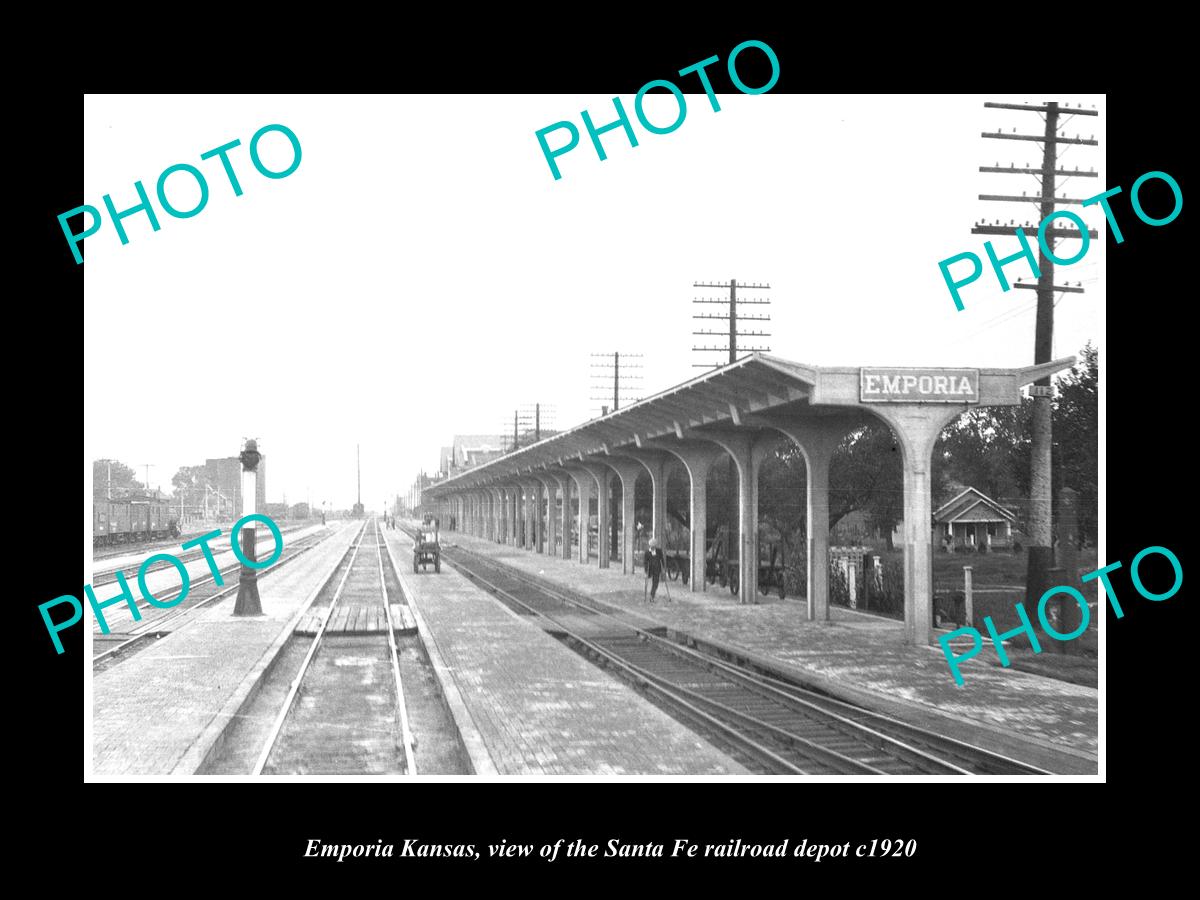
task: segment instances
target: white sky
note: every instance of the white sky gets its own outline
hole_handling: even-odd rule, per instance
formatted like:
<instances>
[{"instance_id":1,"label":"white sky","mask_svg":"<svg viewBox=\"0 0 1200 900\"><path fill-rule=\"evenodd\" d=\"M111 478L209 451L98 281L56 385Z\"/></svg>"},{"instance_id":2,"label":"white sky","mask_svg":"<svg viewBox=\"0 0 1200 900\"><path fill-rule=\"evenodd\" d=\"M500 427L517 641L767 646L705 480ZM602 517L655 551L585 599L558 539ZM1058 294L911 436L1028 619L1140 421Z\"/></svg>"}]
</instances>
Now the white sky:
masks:
<instances>
[{"instance_id":1,"label":"white sky","mask_svg":"<svg viewBox=\"0 0 1200 900\"><path fill-rule=\"evenodd\" d=\"M1035 206L981 202L976 195L1035 193L1033 176L979 174L978 165L1040 163L1040 144L981 139L980 131L1041 132L1038 114L984 109L982 101L1041 102L1049 96L832 97L720 94L716 114L703 94L687 95L688 117L672 135L650 135L634 118L632 96L622 95L640 144L632 149L620 128L602 136L609 160L598 161L578 113L587 108L598 126L615 118L610 95L484 96L87 96L85 103L85 202L102 209L106 192L120 211L137 203L133 182L141 179L160 219L156 234L142 212L124 220L131 242L122 247L110 220L85 243L85 473L92 458L117 457L167 489L177 467L237 453L243 436L256 436L268 458L268 501L353 503L355 442L362 443L364 503L370 508L407 489L419 468L431 471L454 433L495 433L520 404L552 404L560 429L592 417L591 352L642 353L644 396L695 376L691 314L720 308L692 306L694 280L770 282L770 345L774 354L814 365L1020 366L1032 363L1035 292L1001 289L990 271L962 292L966 309L957 312L936 264L965 250L985 258L982 237L969 232L979 218L1037 222ZM1082 281L1088 293L1064 295L1056 310L1055 356L1075 354L1088 338L1103 342L1104 215L1093 206L1082 217L1102 234L1079 264L1057 268L1058 283ZM1095 168L1101 176L1060 185L1068 197L1089 197L1106 189L1103 96L1060 95L1062 101L1098 106L1100 117L1075 117L1062 133L1098 138L1100 147L1071 146L1061 167ZM153 195L159 172L180 161L197 166L209 180L209 205L192 219L169 218ZM258 175L247 154L251 134L271 122L287 125L299 137L304 157L295 174L276 181ZM582 143L558 161L564 177L554 181L533 133L563 118L576 122ZM200 154L235 138L243 142L230 156L245 194L235 198L218 160L200 161ZM291 160L287 140L273 133L260 145L266 165L281 170ZM172 175L167 196L185 210L199 197L188 175ZM664 94L645 105L651 122L666 124L677 114L673 98ZM993 238L1002 257L1018 250L1016 238ZM1010 280L1031 275L1023 262L1007 266Z\"/></svg>"}]
</instances>

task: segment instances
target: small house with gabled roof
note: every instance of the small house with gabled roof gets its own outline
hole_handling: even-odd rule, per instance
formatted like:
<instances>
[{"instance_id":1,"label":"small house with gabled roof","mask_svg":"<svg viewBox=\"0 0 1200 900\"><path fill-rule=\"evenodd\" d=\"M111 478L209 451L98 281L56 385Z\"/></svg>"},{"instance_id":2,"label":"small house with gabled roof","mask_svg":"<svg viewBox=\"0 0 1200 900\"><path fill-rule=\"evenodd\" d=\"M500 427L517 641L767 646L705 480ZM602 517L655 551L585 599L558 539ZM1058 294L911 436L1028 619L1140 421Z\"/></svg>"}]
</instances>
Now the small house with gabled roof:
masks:
<instances>
[{"instance_id":1,"label":"small house with gabled roof","mask_svg":"<svg viewBox=\"0 0 1200 900\"><path fill-rule=\"evenodd\" d=\"M935 546L951 549L975 549L981 545L1009 548L1013 540L1013 525L1016 519L1014 513L1006 509L974 487L968 487L933 512Z\"/></svg>"}]
</instances>

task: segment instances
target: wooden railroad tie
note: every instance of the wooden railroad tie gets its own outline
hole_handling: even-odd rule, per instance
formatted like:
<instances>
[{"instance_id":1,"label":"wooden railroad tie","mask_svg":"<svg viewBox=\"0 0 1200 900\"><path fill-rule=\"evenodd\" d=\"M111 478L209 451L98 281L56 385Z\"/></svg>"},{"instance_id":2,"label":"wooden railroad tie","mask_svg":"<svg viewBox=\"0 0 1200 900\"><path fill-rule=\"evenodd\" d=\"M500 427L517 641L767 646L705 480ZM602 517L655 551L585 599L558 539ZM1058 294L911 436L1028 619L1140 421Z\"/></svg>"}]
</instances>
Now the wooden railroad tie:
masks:
<instances>
[{"instance_id":1,"label":"wooden railroad tie","mask_svg":"<svg viewBox=\"0 0 1200 900\"><path fill-rule=\"evenodd\" d=\"M335 608L326 627L326 634L383 634L387 632L388 620L382 607L350 606ZM409 608L401 604L390 604L391 617L397 634L412 635L418 633L415 620ZM294 635L312 637L316 635L325 614L325 610L315 610L305 614L294 628Z\"/></svg>"}]
</instances>

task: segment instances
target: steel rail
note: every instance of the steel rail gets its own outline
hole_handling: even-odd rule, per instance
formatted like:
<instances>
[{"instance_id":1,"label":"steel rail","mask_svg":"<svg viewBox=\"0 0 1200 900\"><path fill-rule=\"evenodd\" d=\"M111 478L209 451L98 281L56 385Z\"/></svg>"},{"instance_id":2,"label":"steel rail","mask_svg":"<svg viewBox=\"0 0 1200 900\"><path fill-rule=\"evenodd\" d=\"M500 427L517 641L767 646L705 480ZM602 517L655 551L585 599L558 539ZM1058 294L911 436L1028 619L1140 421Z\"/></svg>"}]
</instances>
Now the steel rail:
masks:
<instances>
[{"instance_id":1,"label":"steel rail","mask_svg":"<svg viewBox=\"0 0 1200 900\"><path fill-rule=\"evenodd\" d=\"M135 565L131 568L120 566L110 569L104 569L94 572L91 583L94 588L105 586L116 582L116 573L121 572L128 575L137 571L140 567ZM179 554L171 553L162 555L169 555L185 563L206 557L202 547ZM281 538L300 530L307 526L299 528L280 529ZM168 563L164 562L151 570L147 574L172 568ZM232 546L219 549L209 548L214 556L218 553L232 552ZM151 555L160 555L157 551L167 550L170 545L162 547L145 547L144 550L155 550ZM93 557L93 565L104 557ZM265 535L261 541L266 542ZM234 564L234 569L239 564Z\"/></svg>"},{"instance_id":2,"label":"steel rail","mask_svg":"<svg viewBox=\"0 0 1200 900\"><path fill-rule=\"evenodd\" d=\"M729 678L748 688L767 693L780 704L804 708L796 712L819 718L836 731L861 740L917 767L932 767L940 771L932 774L975 775L950 759L963 761L980 768L1008 770L989 774L1025 774L1050 775L1046 770L952 738L945 737L879 713L819 694L800 685L752 671L656 635L605 610L531 579L515 568L493 560L468 548L457 546L453 551L467 554L519 581L524 582L547 596L617 622L665 651L709 668L716 668ZM880 731L880 727L902 732L905 739ZM928 745L933 753L905 741L912 741ZM851 716L867 721L855 721Z\"/></svg>"},{"instance_id":3,"label":"steel rail","mask_svg":"<svg viewBox=\"0 0 1200 900\"><path fill-rule=\"evenodd\" d=\"M668 679L617 655L608 649L578 634L542 611L537 609L459 562L448 560L451 564L472 579L488 586L493 592L504 595L513 603L552 623L555 628L609 663L630 675L640 684L654 688L659 695L687 711L692 718L699 718L710 728L717 730L722 738L777 768L792 774L814 774L777 754L748 735L699 707L706 706L727 717L742 722L747 727L765 732L813 757L820 763L849 769L854 774L885 774L879 770L767 723L675 684Z\"/></svg>"},{"instance_id":4,"label":"steel rail","mask_svg":"<svg viewBox=\"0 0 1200 900\"><path fill-rule=\"evenodd\" d=\"M398 648L395 641L395 625L391 614L383 563L383 552L381 543L384 539L378 527L378 519L374 520L381 589L388 630L388 643L395 686L407 775L418 775L414 757L415 741L411 731L407 714L402 682L398 664Z\"/></svg>"},{"instance_id":5,"label":"steel rail","mask_svg":"<svg viewBox=\"0 0 1200 900\"><path fill-rule=\"evenodd\" d=\"M972 774L949 763L927 755L894 739L778 691L769 697L797 714L826 726L841 735L861 742L918 768L924 767L938 769L937 774ZM677 645L609 613L563 595L514 575L512 576L549 596L608 619L635 633L640 639L666 653L708 670L715 670L737 685L750 689L762 696L761 686L753 684L734 668ZM710 705L729 717L747 722L752 727L765 730L778 740L800 743L810 754L820 757L828 764L853 769L852 773L888 775L878 768L816 743L808 739L685 688L676 688L688 692L700 702ZM564 627L550 615L544 614L559 627ZM795 705L804 705L803 709L795 709Z\"/></svg>"},{"instance_id":6,"label":"steel rail","mask_svg":"<svg viewBox=\"0 0 1200 900\"><path fill-rule=\"evenodd\" d=\"M1015 771L999 772L987 774L1016 774L1049 775L1054 774L1047 770L954 738L937 734L921 727L872 710L857 706L834 697L813 692L804 687L764 673L747 671L734 667L746 677L758 679L764 683L778 688L800 700L793 692L799 691L808 695L802 702L839 708L845 717L852 718L858 716L868 719L881 726L906 733L908 741L932 744L935 750L961 758L972 764L1007 768ZM719 663L725 663L703 654L699 655Z\"/></svg>"},{"instance_id":7,"label":"steel rail","mask_svg":"<svg viewBox=\"0 0 1200 900\"><path fill-rule=\"evenodd\" d=\"M255 776L261 775L298 693L300 686L324 634L329 621L351 571L366 532L366 522L364 522L351 553L349 561L323 618L298 672L289 687L289 691L281 710L273 724L251 774Z\"/></svg>"}]
</instances>

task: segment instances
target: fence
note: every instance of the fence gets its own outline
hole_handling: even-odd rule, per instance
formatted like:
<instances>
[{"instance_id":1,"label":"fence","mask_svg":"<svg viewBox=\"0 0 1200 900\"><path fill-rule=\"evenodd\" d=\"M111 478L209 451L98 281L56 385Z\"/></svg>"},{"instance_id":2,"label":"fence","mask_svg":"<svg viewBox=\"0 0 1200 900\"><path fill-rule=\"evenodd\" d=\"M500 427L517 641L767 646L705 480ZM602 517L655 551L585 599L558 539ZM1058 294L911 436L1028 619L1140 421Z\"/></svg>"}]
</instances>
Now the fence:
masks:
<instances>
[{"instance_id":1,"label":"fence","mask_svg":"<svg viewBox=\"0 0 1200 900\"><path fill-rule=\"evenodd\" d=\"M835 547L829 550L829 600L831 604L901 619L904 619L904 569L902 556L876 554L856 548L850 551Z\"/></svg>"}]
</instances>

